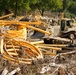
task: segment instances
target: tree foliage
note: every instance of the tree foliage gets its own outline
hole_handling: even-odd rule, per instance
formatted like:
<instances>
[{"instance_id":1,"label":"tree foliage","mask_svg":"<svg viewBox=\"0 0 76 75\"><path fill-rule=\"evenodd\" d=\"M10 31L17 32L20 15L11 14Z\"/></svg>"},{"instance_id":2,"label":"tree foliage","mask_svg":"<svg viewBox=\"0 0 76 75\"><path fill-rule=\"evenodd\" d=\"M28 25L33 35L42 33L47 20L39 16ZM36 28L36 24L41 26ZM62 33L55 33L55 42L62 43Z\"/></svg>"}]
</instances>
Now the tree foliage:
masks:
<instances>
[{"instance_id":1,"label":"tree foliage","mask_svg":"<svg viewBox=\"0 0 76 75\"><path fill-rule=\"evenodd\" d=\"M76 15L76 0L74 0L71 4L68 9L68 11Z\"/></svg>"},{"instance_id":2,"label":"tree foliage","mask_svg":"<svg viewBox=\"0 0 76 75\"><path fill-rule=\"evenodd\" d=\"M72 1L70 0L63 0L63 11L66 11L69 7L70 6Z\"/></svg>"},{"instance_id":3,"label":"tree foliage","mask_svg":"<svg viewBox=\"0 0 76 75\"><path fill-rule=\"evenodd\" d=\"M53 10L58 11L56 10L62 9L63 5L62 7L62 0L52 0L53 4L52 2L53 8Z\"/></svg>"},{"instance_id":4,"label":"tree foliage","mask_svg":"<svg viewBox=\"0 0 76 75\"><path fill-rule=\"evenodd\" d=\"M43 15L44 15L44 12L47 11L53 11L58 12L59 10L62 11L60 10L65 11L66 11L66 10L74 14L76 14L76 0L0 0L0 15L3 14L7 14L13 12L16 14L26 12L39 10L40 14Z\"/></svg>"}]
</instances>

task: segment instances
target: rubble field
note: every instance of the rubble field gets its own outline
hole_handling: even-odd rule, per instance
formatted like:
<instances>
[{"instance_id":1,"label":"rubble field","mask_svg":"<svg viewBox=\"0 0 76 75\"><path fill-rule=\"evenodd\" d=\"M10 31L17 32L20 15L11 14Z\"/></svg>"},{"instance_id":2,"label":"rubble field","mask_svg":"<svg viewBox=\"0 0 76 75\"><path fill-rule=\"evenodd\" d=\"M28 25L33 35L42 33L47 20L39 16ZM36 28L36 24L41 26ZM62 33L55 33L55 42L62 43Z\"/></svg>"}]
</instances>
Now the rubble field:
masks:
<instances>
[{"instance_id":1,"label":"rubble field","mask_svg":"<svg viewBox=\"0 0 76 75\"><path fill-rule=\"evenodd\" d=\"M6 17L14 15L15 14L11 14L4 16L0 17L0 27L1 25L0 32L0 75L76 75L76 44L75 37L71 36L71 39L63 38L62 38L58 36L56 37L46 38L43 39L43 38L47 33L46 37L48 34L48 37L53 34L49 31L51 31L51 29L46 29L47 26L48 28L51 24L48 18L48 21L47 21L47 17L45 20L42 16L43 20L39 19L41 21L38 21L34 18L31 19L31 20L27 17L28 18L23 17L25 18L20 17L22 18L22 22L21 23L20 19L10 20L12 19L1 20L4 19ZM32 37L30 32L37 34L33 36L32 34ZM30 22L25 22L25 19L29 21ZM56 20L55 25L57 25L57 21ZM49 22L47 24L43 22L47 22ZM35 25L37 26L32 26ZM6 30L3 30L4 29ZM34 38L35 37L37 38Z\"/></svg>"},{"instance_id":2,"label":"rubble field","mask_svg":"<svg viewBox=\"0 0 76 75\"><path fill-rule=\"evenodd\" d=\"M76 53L70 55L56 56L58 57L54 56L56 57L50 56L44 56L44 59L39 59L32 62L33 63L29 65L25 64L17 64L14 62L9 61L1 58L1 55L0 58L0 74L4 71L5 67L7 69L9 73L18 68L20 68L20 71L18 71L14 74L11 75L76 75Z\"/></svg>"}]
</instances>

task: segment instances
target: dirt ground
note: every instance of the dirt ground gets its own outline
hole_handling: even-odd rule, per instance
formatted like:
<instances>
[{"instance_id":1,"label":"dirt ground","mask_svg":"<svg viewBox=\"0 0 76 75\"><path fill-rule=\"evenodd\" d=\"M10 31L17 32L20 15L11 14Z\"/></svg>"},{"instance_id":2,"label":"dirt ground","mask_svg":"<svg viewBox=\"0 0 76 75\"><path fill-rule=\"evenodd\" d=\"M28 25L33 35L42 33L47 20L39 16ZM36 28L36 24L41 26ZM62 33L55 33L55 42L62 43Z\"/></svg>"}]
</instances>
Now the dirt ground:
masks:
<instances>
[{"instance_id":1,"label":"dirt ground","mask_svg":"<svg viewBox=\"0 0 76 75\"><path fill-rule=\"evenodd\" d=\"M74 53L69 55L65 55L57 56L58 57L54 56L44 56L44 59L40 59L33 61L31 65L21 64L17 64L7 60L3 59L1 55L0 57L0 75L7 66L8 73L9 72L10 72L15 69L19 67L21 69L18 73L17 71L15 74L12 75L76 75L76 52ZM43 72L43 68L46 67L45 70L45 72ZM50 65L53 64L55 65Z\"/></svg>"}]
</instances>

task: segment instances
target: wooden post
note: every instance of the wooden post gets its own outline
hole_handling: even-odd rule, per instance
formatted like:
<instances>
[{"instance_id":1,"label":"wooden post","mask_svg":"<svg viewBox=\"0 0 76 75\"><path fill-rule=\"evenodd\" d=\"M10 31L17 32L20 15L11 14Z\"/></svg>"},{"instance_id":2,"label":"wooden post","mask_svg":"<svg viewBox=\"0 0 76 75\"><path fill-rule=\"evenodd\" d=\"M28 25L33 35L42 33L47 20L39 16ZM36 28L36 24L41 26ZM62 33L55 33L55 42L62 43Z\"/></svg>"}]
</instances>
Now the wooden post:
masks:
<instances>
[{"instance_id":1,"label":"wooden post","mask_svg":"<svg viewBox=\"0 0 76 75\"><path fill-rule=\"evenodd\" d=\"M0 51L2 55L4 51L3 50L3 38L1 36L0 43Z\"/></svg>"}]
</instances>

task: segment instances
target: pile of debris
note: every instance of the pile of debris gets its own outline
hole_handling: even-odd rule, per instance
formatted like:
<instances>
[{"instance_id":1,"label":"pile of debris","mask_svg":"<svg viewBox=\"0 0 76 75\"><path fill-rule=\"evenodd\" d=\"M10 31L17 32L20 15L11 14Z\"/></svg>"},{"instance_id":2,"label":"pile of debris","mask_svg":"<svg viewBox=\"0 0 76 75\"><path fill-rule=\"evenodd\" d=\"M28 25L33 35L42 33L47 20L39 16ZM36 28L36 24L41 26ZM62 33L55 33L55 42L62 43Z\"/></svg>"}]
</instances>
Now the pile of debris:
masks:
<instances>
[{"instance_id":1,"label":"pile of debris","mask_svg":"<svg viewBox=\"0 0 76 75\"><path fill-rule=\"evenodd\" d=\"M26 42L27 36L27 31L26 27L29 28L31 28L35 30L41 31L41 32L49 34L50 33L43 30L36 28L28 24L39 24L39 22L20 22L12 21L0 20L1 31L0 34L0 52L3 58L8 59L6 60L10 60L14 62L19 63L31 64L32 62L32 60L39 59L39 58L43 58L42 52L36 47L28 42L27 40ZM1 17L3 18L11 15L6 15L8 16ZM12 27L13 26L15 27Z\"/></svg>"},{"instance_id":2,"label":"pile of debris","mask_svg":"<svg viewBox=\"0 0 76 75\"><path fill-rule=\"evenodd\" d=\"M17 68L9 71L11 72L8 72L9 68L9 66L6 67L0 71L1 74L2 72L2 75L12 75L17 74L15 73L21 70L21 66L26 64L32 64L32 65L38 63L43 64L43 60L45 59L45 57L49 56L53 58L53 63L50 64L46 66L42 68L42 67L41 65L42 71L37 75L43 74L51 69L54 71L50 72L51 75L55 75L59 73L59 75L62 75L62 71L63 73L63 75L69 74L72 75L74 75L72 71L68 72L65 71L68 71L66 65L61 64L57 64L56 62L60 62L66 59L65 58L64 56L70 55L71 53L71 55L76 53L75 44L73 44L73 39L62 38L58 36L59 37L52 37L54 36L50 37L50 35L53 33L49 32L48 33L49 29L49 28L45 28L50 26L47 25L47 27L43 21L37 21L36 19L36 22L30 22L18 21L17 18L12 20L13 19L9 20L10 19L6 20L2 20L2 19L13 16L15 14L10 14L8 15L7 15L0 17L1 21L0 19L0 56L1 60L0 61L6 62L7 63L0 63L1 64L3 65L4 64L5 66L10 63L13 64L15 63L16 67ZM46 33L48 37L45 37L43 38L40 36L39 40L32 38L31 39L30 32L33 32L34 30L34 35L39 35L37 34L43 33L45 35ZM18 73L18 75L23 75L20 73ZM47 59L44 61L48 61L48 59ZM32 67L31 66L31 65L30 65L28 66ZM49 63L50 63L50 59L51 60L50 58ZM43 28L42 26L43 23ZM47 32L46 29L48 30ZM41 33L38 33L39 32ZM13 62L10 62L11 61ZM27 66L29 65L26 65Z\"/></svg>"},{"instance_id":3,"label":"pile of debris","mask_svg":"<svg viewBox=\"0 0 76 75\"><path fill-rule=\"evenodd\" d=\"M28 28L32 28L30 29L37 31L41 33L48 34L48 36L51 34L50 32L37 28L31 25L38 25L38 26L42 23L44 23L40 21L34 22L26 22L11 20L10 21L4 20L0 20L0 28L1 26L0 35L0 45L1 47L0 52L2 55L2 57L8 59L6 60L10 60L18 63L22 63L31 64L32 62L32 60L36 59L40 58L39 59L43 58L44 55L55 55L59 52L62 52L63 49L69 46L70 40L68 39L58 37L54 38L56 37L51 38L53 37L49 38L49 36L48 38L44 38L44 41L42 40L34 42L30 41L25 41L28 40L27 37L27 32L30 32L26 29ZM53 44L49 44L54 40L55 40L59 42L60 40L60 42L64 42L64 44L55 44L57 43ZM0 17L0 19L2 19L6 17L13 16L13 14L11 14L4 16ZM29 34L28 36L30 36Z\"/></svg>"}]
</instances>

